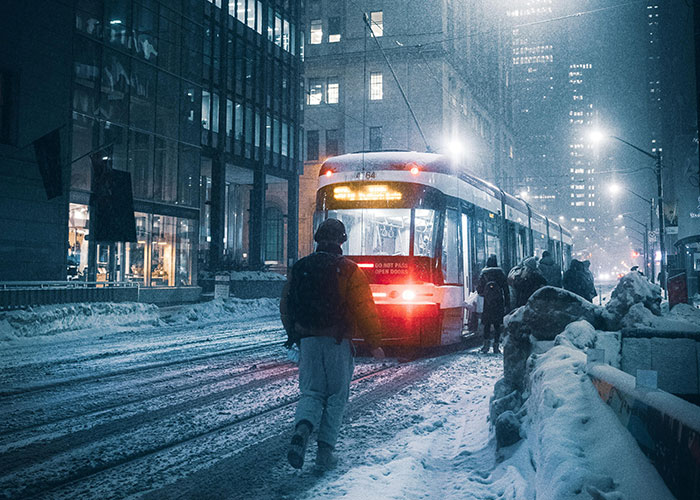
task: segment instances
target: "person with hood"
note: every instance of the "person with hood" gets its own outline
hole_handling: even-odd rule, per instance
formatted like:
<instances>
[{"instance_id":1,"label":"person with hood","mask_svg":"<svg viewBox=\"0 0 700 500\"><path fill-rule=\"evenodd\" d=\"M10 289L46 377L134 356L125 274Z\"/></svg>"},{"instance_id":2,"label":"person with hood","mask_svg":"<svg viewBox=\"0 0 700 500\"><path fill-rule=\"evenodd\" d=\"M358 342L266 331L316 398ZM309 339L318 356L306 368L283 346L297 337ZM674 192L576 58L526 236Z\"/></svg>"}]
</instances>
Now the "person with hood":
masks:
<instances>
[{"instance_id":1,"label":"person with hood","mask_svg":"<svg viewBox=\"0 0 700 500\"><path fill-rule=\"evenodd\" d=\"M506 276L502 269L498 267L496 255L491 254L487 260L485 268L481 271L477 288L477 293L484 298L483 311L481 315L481 319L484 330L484 342L481 352L485 353L488 352L491 338L491 330L493 327L493 353L500 353L499 346L499 338L504 315L510 308L510 295Z\"/></svg>"},{"instance_id":2,"label":"person with hood","mask_svg":"<svg viewBox=\"0 0 700 500\"><path fill-rule=\"evenodd\" d=\"M508 280L515 292L515 307L520 307L526 304L530 296L539 288L547 285L547 281L537 267L537 258L533 256L525 259L511 270L508 276Z\"/></svg>"},{"instance_id":3,"label":"person with hood","mask_svg":"<svg viewBox=\"0 0 700 500\"><path fill-rule=\"evenodd\" d=\"M586 268L585 263L573 258L568 270L564 273L563 280L563 288L580 296L590 302L597 294L594 284L592 273Z\"/></svg>"},{"instance_id":4,"label":"person with hood","mask_svg":"<svg viewBox=\"0 0 700 500\"><path fill-rule=\"evenodd\" d=\"M548 285L561 288L562 286L562 272L560 266L554 262L549 251L544 251L538 265L538 269L546 280Z\"/></svg>"},{"instance_id":5,"label":"person with hood","mask_svg":"<svg viewBox=\"0 0 700 500\"><path fill-rule=\"evenodd\" d=\"M316 429L318 448L315 465L322 470L334 469L338 460L334 451L348 396L354 365L351 339L361 337L366 341L374 358L382 358L380 322L367 278L353 261L342 256L341 246L347 239L344 223L336 219L327 219L317 229L314 238L317 243L316 251L295 263L283 290L280 305L281 320L288 336L287 348L296 343L300 345L299 364L299 384L301 395L296 408L294 433L288 450L287 459L291 466L301 470L310 434Z\"/></svg>"}]
</instances>

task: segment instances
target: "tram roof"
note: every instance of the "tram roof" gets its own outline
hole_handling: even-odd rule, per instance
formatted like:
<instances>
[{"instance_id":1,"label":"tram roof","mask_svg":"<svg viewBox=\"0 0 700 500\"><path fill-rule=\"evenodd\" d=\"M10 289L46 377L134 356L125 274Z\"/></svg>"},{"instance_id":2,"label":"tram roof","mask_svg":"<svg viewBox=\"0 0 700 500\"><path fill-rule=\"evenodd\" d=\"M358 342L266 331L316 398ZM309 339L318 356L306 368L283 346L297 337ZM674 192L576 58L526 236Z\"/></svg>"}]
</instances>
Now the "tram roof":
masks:
<instances>
[{"instance_id":1,"label":"tram roof","mask_svg":"<svg viewBox=\"0 0 700 500\"><path fill-rule=\"evenodd\" d=\"M365 170L409 170L415 166L419 167L421 171L426 172L438 173L456 176L488 192L499 199L503 199L506 204L525 214L528 214L528 204L488 182L463 169L456 168L453 159L446 155L433 153L410 151L384 151L380 152L361 152L345 154L329 158L323 162L318 176L323 176L329 170L335 173L360 171ZM532 219L545 223L546 217L531 208L530 212ZM564 227L557 224L565 234L571 234ZM552 219L547 219L552 223Z\"/></svg>"},{"instance_id":2,"label":"tram roof","mask_svg":"<svg viewBox=\"0 0 700 500\"><path fill-rule=\"evenodd\" d=\"M462 168L457 168L451 157L441 154L410 151L386 151L382 152L364 152L345 154L327 159L320 168L319 176L324 175L329 170L335 173L360 171L365 170L409 170L416 166L423 172L438 173L457 176L486 191L490 191L493 196L501 199L501 190L493 184L478 177Z\"/></svg>"}]
</instances>

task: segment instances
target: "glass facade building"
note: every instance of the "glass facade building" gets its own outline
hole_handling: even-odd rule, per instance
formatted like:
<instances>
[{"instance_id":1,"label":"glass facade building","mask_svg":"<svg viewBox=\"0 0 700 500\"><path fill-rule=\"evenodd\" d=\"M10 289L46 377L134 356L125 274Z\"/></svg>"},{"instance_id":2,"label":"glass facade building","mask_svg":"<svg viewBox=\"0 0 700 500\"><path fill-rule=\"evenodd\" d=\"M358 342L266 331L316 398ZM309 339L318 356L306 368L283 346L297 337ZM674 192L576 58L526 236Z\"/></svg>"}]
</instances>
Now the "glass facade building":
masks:
<instances>
[{"instance_id":1,"label":"glass facade building","mask_svg":"<svg viewBox=\"0 0 700 500\"><path fill-rule=\"evenodd\" d=\"M299 31L300 2L265 0L76 0L73 55L71 143L73 160L70 184L68 274L93 280L132 281L147 286L183 286L196 284L198 271L215 270L223 266L259 268L267 262L282 269L296 257L296 235L289 235L286 226L295 227L300 156L299 151L301 104L301 67ZM98 151L111 159L112 168L131 173L137 232L137 242L102 245L89 239L90 226L91 152Z\"/></svg>"}]
</instances>

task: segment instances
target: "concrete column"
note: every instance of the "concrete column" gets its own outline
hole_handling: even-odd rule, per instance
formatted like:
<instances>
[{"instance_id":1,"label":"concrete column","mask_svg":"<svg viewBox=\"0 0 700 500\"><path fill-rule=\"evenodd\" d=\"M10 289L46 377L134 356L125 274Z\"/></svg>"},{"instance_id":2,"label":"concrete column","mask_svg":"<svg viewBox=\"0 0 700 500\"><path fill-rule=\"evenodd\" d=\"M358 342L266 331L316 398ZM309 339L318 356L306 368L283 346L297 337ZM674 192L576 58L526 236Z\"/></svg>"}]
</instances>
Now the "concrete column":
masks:
<instances>
[{"instance_id":1,"label":"concrete column","mask_svg":"<svg viewBox=\"0 0 700 500\"><path fill-rule=\"evenodd\" d=\"M251 268L256 269L262 268L264 264L264 257L263 253L264 247L264 229L265 197L266 186L264 169L262 165L258 165L254 172L253 187L251 191L250 204L249 252L249 263Z\"/></svg>"},{"instance_id":2,"label":"concrete column","mask_svg":"<svg viewBox=\"0 0 700 500\"><path fill-rule=\"evenodd\" d=\"M210 213L210 220L211 240L209 250L209 265L210 269L215 270L220 266L223 255L223 242L225 215L225 165L221 158L221 154L217 151L212 160L212 185Z\"/></svg>"},{"instance_id":3,"label":"concrete column","mask_svg":"<svg viewBox=\"0 0 700 500\"><path fill-rule=\"evenodd\" d=\"M288 212L287 225L288 229L287 242L287 265L289 269L298 258L299 226L299 177L295 175L287 182L288 200Z\"/></svg>"}]
</instances>

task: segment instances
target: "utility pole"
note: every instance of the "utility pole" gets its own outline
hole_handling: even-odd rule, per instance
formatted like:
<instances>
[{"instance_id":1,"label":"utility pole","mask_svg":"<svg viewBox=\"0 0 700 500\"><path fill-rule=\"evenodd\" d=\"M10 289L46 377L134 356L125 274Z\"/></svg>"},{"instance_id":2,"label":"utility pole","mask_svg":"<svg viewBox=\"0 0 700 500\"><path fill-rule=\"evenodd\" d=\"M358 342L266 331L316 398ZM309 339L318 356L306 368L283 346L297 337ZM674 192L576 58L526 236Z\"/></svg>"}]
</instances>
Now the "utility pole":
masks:
<instances>
[{"instance_id":1,"label":"utility pole","mask_svg":"<svg viewBox=\"0 0 700 500\"><path fill-rule=\"evenodd\" d=\"M659 241L661 257L660 266L660 284L664 292L665 297L667 298L667 280L666 257L664 231L663 194L663 182L662 175L661 152L657 147L655 158L656 164L655 168L656 172L658 195L659 236Z\"/></svg>"}]
</instances>

